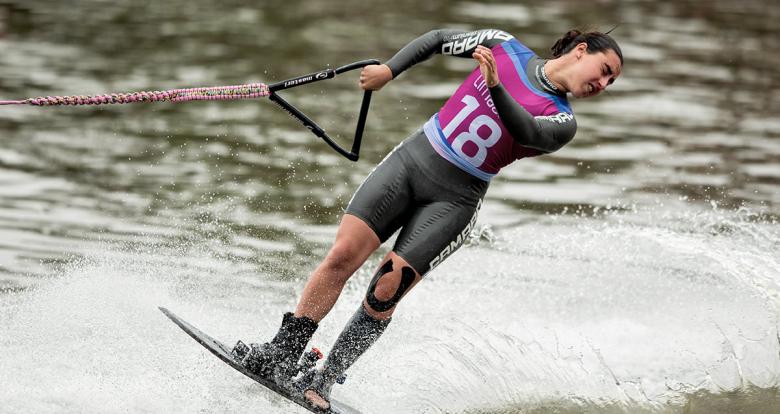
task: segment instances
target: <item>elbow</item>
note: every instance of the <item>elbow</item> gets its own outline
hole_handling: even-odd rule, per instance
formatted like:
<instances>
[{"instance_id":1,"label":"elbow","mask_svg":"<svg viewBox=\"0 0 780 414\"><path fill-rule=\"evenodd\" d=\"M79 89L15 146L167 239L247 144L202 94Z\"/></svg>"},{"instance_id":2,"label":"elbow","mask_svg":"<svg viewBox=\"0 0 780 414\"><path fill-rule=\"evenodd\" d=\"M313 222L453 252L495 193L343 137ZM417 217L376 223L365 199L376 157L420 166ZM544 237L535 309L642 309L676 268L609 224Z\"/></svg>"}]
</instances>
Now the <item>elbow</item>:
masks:
<instances>
[{"instance_id":1,"label":"elbow","mask_svg":"<svg viewBox=\"0 0 780 414\"><path fill-rule=\"evenodd\" d=\"M571 136L559 137L555 137L550 144L548 153L556 152L561 149L573 139L574 135L572 134Z\"/></svg>"},{"instance_id":2,"label":"elbow","mask_svg":"<svg viewBox=\"0 0 780 414\"><path fill-rule=\"evenodd\" d=\"M559 150L568 143L571 139L561 139L558 137L554 137L546 136L541 133L536 133L534 134L528 134L525 136L515 137L515 141L518 145L533 149L545 154L553 153Z\"/></svg>"},{"instance_id":3,"label":"elbow","mask_svg":"<svg viewBox=\"0 0 780 414\"><path fill-rule=\"evenodd\" d=\"M436 39L439 41L443 41L445 36L444 33L444 29L434 29L425 33L422 37L427 37L431 38Z\"/></svg>"}]
</instances>

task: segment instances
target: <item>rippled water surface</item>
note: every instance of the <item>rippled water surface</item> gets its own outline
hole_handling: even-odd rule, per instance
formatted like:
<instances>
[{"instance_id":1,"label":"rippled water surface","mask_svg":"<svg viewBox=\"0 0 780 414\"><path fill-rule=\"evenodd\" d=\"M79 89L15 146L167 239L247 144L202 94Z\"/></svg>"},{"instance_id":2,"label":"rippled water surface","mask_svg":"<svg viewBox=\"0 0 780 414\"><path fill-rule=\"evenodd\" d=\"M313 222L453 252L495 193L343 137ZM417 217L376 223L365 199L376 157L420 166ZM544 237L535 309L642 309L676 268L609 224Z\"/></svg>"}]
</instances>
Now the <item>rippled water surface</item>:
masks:
<instances>
[{"instance_id":1,"label":"rippled water surface","mask_svg":"<svg viewBox=\"0 0 780 414\"><path fill-rule=\"evenodd\" d=\"M275 81L368 58L387 59L415 36L437 27L506 29L543 56L553 41L572 26L614 30L626 58L623 75L603 97L572 101L580 127L574 141L556 154L520 161L504 169L492 183L471 242L429 276L405 302L385 337L356 365L335 396L365 412L498 413L774 413L780 405L780 257L780 99L779 5L760 1L636 1L426 2L222 1L108 2L0 0L0 99L160 89ZM165 103L94 107L0 107L0 412L287 412L296 409L233 372L175 329L155 308L163 304L227 343L239 338L263 339L273 333L281 313L292 308L306 278L328 248L345 204L367 173L393 147L436 111L475 64L469 59L438 57L412 68L374 96L360 162L343 159L268 101ZM351 139L361 95L355 73L283 93L345 144ZM380 254L358 272L313 340L327 350L362 296Z\"/></svg>"}]
</instances>

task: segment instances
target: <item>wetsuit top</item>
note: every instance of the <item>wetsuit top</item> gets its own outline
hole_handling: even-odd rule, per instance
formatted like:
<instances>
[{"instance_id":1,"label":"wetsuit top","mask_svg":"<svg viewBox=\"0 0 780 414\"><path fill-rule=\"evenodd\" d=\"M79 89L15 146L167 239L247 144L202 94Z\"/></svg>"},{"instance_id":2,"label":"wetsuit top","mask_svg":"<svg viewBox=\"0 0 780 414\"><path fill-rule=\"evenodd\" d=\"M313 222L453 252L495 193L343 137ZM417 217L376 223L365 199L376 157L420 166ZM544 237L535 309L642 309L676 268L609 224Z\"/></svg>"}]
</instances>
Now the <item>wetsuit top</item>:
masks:
<instances>
[{"instance_id":1,"label":"wetsuit top","mask_svg":"<svg viewBox=\"0 0 780 414\"><path fill-rule=\"evenodd\" d=\"M458 30L434 30L410 42L386 63L391 69L394 78L413 65L429 58L436 53L470 58L478 44L492 49L500 81L496 87L488 88L477 66L438 112L425 123L424 131L433 148L443 157L460 168L485 181L489 181L501 168L518 159L556 151L572 139L576 131L576 122L566 97L546 77L543 68L545 62L511 35L499 30L488 29L469 32Z\"/></svg>"}]
</instances>

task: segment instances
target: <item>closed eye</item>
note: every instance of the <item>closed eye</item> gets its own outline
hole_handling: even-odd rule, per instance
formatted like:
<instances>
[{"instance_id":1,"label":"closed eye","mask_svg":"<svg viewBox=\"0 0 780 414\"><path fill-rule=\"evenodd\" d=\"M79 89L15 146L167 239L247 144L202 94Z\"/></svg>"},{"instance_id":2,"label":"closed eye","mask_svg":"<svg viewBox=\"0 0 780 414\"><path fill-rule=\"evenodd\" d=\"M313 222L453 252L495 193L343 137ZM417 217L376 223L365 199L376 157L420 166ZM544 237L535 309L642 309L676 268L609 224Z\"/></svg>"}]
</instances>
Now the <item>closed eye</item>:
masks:
<instances>
[{"instance_id":1,"label":"closed eye","mask_svg":"<svg viewBox=\"0 0 780 414\"><path fill-rule=\"evenodd\" d=\"M613 75L614 72L613 71L611 67L607 64L605 64L603 70L603 75ZM614 82L615 78L613 76L608 82L609 86L610 85Z\"/></svg>"}]
</instances>

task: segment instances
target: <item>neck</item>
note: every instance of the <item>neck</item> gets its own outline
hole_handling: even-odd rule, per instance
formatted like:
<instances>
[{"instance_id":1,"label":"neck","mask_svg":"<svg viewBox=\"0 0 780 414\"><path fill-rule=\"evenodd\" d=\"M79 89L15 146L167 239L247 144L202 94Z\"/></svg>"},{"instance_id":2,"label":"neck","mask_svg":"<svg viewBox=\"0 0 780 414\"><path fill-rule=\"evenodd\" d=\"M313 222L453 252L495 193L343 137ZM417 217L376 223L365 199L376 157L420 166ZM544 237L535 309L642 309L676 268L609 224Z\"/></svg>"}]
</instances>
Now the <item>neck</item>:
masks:
<instances>
[{"instance_id":1,"label":"neck","mask_svg":"<svg viewBox=\"0 0 780 414\"><path fill-rule=\"evenodd\" d=\"M564 75L564 63L563 61L564 57L560 57L555 59L549 60L544 64L544 72L549 80L559 91L565 93L570 91Z\"/></svg>"}]
</instances>

